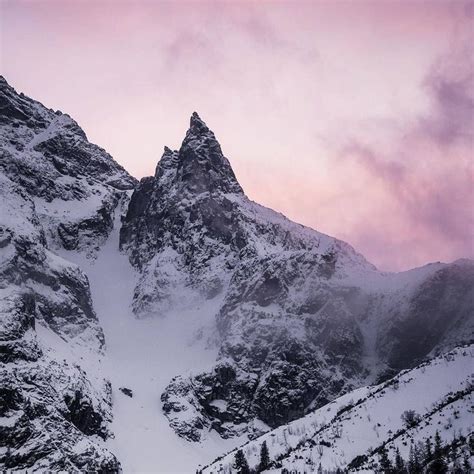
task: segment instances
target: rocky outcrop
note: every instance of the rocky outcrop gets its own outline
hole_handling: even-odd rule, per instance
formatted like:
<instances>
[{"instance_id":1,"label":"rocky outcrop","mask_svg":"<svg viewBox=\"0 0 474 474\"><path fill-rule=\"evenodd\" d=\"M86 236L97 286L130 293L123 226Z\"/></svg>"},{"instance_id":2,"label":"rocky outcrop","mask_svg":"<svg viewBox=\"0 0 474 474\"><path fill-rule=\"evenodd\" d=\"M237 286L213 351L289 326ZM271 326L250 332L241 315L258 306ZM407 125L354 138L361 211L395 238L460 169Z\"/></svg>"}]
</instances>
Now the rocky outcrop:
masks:
<instances>
[{"instance_id":1,"label":"rocky outcrop","mask_svg":"<svg viewBox=\"0 0 474 474\"><path fill-rule=\"evenodd\" d=\"M93 471L115 471L120 467L117 459L99 442L97 437L106 438L109 434L107 426L111 419L110 393L103 391L108 394L108 398L104 399L101 391L94 389L88 379L86 373L78 367L56 361L43 354L38 360L19 363L19 359L10 358L9 363L0 367L0 405L2 421L0 428L0 444L1 448L0 465L3 470L39 470L76 472Z\"/></svg>"},{"instance_id":2,"label":"rocky outcrop","mask_svg":"<svg viewBox=\"0 0 474 474\"><path fill-rule=\"evenodd\" d=\"M166 148L153 177L143 179L132 195L127 214L121 229L121 248L129 250L131 262L140 268L156 254L168 247L180 253L188 253L187 258L199 263L206 252L217 253L209 247L202 249L195 248L207 237L221 246L229 246L233 249L243 248L244 244L238 232L238 222L232 219L233 202L225 198L226 194L243 195L243 191L237 181L228 161L224 156L214 135L195 112L191 118L191 124L179 152ZM191 235L192 229L202 231L201 242L185 242L186 238Z\"/></svg>"}]
</instances>

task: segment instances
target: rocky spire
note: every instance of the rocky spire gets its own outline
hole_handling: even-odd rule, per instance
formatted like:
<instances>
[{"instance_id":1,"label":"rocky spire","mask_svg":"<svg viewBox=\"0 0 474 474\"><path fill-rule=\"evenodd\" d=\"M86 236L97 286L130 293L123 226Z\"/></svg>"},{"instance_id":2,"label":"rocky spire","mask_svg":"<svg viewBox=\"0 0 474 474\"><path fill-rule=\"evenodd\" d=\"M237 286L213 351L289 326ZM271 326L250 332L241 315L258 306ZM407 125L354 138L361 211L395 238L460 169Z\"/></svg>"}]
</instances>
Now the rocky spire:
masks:
<instances>
[{"instance_id":1,"label":"rocky spire","mask_svg":"<svg viewBox=\"0 0 474 474\"><path fill-rule=\"evenodd\" d=\"M179 191L194 194L199 194L207 192L214 193L218 192L243 194L243 191L237 180L229 162L224 156L214 134L195 111L190 118L190 125L179 151L175 153L165 146L165 151L157 167L155 177L159 180L166 178L166 187L169 187L171 172L166 172L175 165L176 171L173 175L173 185L178 187Z\"/></svg>"},{"instance_id":2,"label":"rocky spire","mask_svg":"<svg viewBox=\"0 0 474 474\"><path fill-rule=\"evenodd\" d=\"M155 179L159 179L167 170L172 169L176 170L177 164L177 160L178 152L172 150L165 145L164 151L156 167L155 174Z\"/></svg>"},{"instance_id":3,"label":"rocky spire","mask_svg":"<svg viewBox=\"0 0 474 474\"><path fill-rule=\"evenodd\" d=\"M190 119L190 127L187 133L191 133L197 135L201 135L207 133L212 133L205 123L200 117L197 112L193 112Z\"/></svg>"}]
</instances>

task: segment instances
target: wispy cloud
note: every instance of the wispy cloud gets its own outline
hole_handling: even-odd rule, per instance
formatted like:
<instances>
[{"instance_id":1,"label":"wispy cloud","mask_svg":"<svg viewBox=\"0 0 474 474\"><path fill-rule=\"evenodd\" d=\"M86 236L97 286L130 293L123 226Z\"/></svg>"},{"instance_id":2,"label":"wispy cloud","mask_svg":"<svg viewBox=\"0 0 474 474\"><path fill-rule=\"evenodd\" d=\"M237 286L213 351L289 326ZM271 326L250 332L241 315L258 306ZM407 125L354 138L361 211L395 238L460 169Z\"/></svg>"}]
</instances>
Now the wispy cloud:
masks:
<instances>
[{"instance_id":1,"label":"wispy cloud","mask_svg":"<svg viewBox=\"0 0 474 474\"><path fill-rule=\"evenodd\" d=\"M439 253L440 258L448 260L463 256L474 256L474 149L473 144L474 122L474 63L469 41L465 36L461 42L456 41L446 54L438 58L427 74L422 87L428 96L431 107L428 111L395 131L393 140L387 148L369 144L354 137L342 147L340 154L344 162L351 161L357 165L359 172L367 174L382 185L379 189L381 206L391 201L396 215L387 215L387 220L379 226L370 226L377 236L372 243L372 248L379 261L390 267L395 255L403 267L421 255L421 262L429 254ZM354 236L356 242L365 241L368 237L364 228L360 225Z\"/></svg>"}]
</instances>

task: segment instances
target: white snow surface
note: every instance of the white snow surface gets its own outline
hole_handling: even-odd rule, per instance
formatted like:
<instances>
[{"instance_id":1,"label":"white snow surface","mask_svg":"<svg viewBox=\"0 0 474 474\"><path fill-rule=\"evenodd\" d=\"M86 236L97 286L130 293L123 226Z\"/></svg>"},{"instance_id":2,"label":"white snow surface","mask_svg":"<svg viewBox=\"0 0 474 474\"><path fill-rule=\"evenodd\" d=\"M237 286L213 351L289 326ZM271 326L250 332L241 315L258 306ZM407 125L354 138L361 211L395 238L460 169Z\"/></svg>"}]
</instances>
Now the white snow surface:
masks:
<instances>
[{"instance_id":1,"label":"white snow surface","mask_svg":"<svg viewBox=\"0 0 474 474\"><path fill-rule=\"evenodd\" d=\"M198 373L211 367L217 356L217 348L208 345L214 330L214 318L221 301L217 298L198 307L177 312L169 312L165 315L139 319L133 315L131 307L133 292L139 276L129 263L127 256L118 251L120 219L116 214L114 228L107 241L98 252L95 258L88 258L84 253L61 251L61 255L79 265L89 278L94 306L105 335L106 343L105 354L99 364L97 378L108 378L112 384L113 394L113 421L110 427L113 437L107 441L107 447L117 456L125 473L193 473L198 466L207 464L218 455L244 442L246 438L236 438L224 440L215 432L210 432L201 443L190 443L177 436L162 413L160 395L175 374L187 374ZM133 390L132 398L121 392L120 387ZM84 367L91 377L94 367Z\"/></svg>"},{"instance_id":2,"label":"white snow surface","mask_svg":"<svg viewBox=\"0 0 474 474\"><path fill-rule=\"evenodd\" d=\"M282 467L292 472L316 472L320 464L324 470L344 469L357 456L367 454L374 448L383 444L405 426L400 416L407 410L413 410L424 419L420 424L387 443L390 458L394 458L395 448L399 449L403 457L407 459L412 441L423 441L428 437L433 438L437 429L444 443L452 441L454 435L468 435L474 431L474 413L472 405L472 394L468 390L474 382L474 345L458 348L410 370L403 371L390 382L371 387L363 387L352 391L302 418L277 428L241 446L251 468L258 466L261 443L266 440L271 460L281 456L281 467L264 472L280 473ZM231 474L235 455L234 450L202 470L206 474ZM447 397L463 390L468 392L464 396L453 402L447 402ZM369 456L369 460L378 460L377 456ZM329 445L320 444L321 440ZM365 472L373 472L370 468Z\"/></svg>"}]
</instances>

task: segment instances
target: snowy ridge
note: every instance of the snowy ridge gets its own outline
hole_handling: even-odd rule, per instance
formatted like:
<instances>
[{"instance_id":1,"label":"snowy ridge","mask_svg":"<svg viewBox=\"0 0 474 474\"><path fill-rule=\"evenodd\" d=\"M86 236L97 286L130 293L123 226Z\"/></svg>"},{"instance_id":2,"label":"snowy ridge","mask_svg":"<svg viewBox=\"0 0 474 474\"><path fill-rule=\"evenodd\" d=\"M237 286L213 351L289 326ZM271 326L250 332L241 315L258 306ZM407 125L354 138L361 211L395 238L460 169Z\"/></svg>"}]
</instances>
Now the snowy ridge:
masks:
<instances>
[{"instance_id":1,"label":"snowy ridge","mask_svg":"<svg viewBox=\"0 0 474 474\"><path fill-rule=\"evenodd\" d=\"M402 372L391 380L377 386L360 388L341 397L300 419L275 429L254 440L248 442L241 447L251 468L256 468L259 462L260 446L266 440L272 466L263 472L281 472L281 468L293 472L317 472L320 466L325 470L347 469L372 471L377 468L378 453L383 446L388 450L389 456L394 459L396 447L406 460L409 456L409 450L413 443L425 442L428 437L433 438L438 430L443 441L451 442L454 436L468 437L474 433L474 415L472 406L474 386L473 362L474 346L470 345L456 349L416 367ZM204 473L232 473L235 454L234 450L201 471ZM420 419L412 426L407 427L402 418L403 413L413 409Z\"/></svg>"},{"instance_id":2,"label":"snowy ridge","mask_svg":"<svg viewBox=\"0 0 474 474\"><path fill-rule=\"evenodd\" d=\"M111 227L110 216L118 201L123 190L132 189L136 181L101 148L88 142L86 135L76 122L66 114L48 109L38 102L18 93L0 75L0 171L32 197L43 226L47 243L50 248L65 248L91 251L105 239Z\"/></svg>"},{"instance_id":3,"label":"snowy ridge","mask_svg":"<svg viewBox=\"0 0 474 474\"><path fill-rule=\"evenodd\" d=\"M338 269L351 270L350 276L356 278L362 272L367 273L373 270L375 274L376 268L371 264L349 244L305 226L296 223L290 220L282 214L254 202L243 196L228 194L227 198L236 203L249 224L248 233L253 234L250 239L256 244L261 243L267 246L257 249L257 254L262 256L274 253L278 254L294 248L299 248L311 250L317 250L321 255L336 251L342 258L335 263ZM275 235L283 234L286 238L279 243L275 242L272 246L268 246L269 242L262 242L258 229L269 224L275 227ZM340 279L350 275L337 274ZM255 225L255 228L250 227Z\"/></svg>"}]
</instances>

